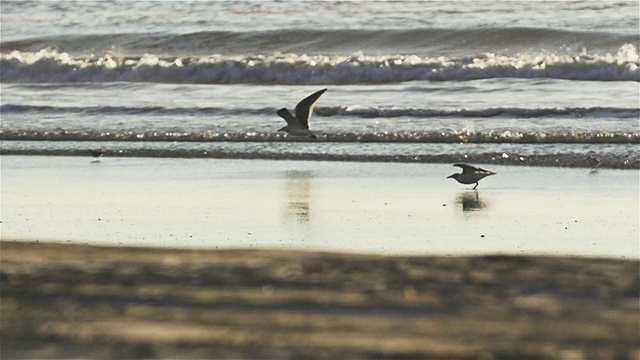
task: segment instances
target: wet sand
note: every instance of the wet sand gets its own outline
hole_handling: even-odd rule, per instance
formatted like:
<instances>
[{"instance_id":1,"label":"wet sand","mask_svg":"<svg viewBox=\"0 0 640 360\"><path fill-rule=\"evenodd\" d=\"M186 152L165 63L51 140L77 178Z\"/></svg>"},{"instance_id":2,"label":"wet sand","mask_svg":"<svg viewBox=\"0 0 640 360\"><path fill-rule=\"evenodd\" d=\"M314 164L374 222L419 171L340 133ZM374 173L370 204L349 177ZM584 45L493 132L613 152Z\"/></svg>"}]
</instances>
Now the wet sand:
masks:
<instances>
[{"instance_id":1,"label":"wet sand","mask_svg":"<svg viewBox=\"0 0 640 360\"><path fill-rule=\"evenodd\" d=\"M188 250L1 242L1 358L421 358L460 359L464 358L501 359L636 359L640 356L638 335L640 278L638 261L560 257L504 256L449 257L385 256L274 250Z\"/></svg>"},{"instance_id":2,"label":"wet sand","mask_svg":"<svg viewBox=\"0 0 640 360\"><path fill-rule=\"evenodd\" d=\"M106 158L96 163L89 157L2 156L2 240L73 242L81 244L222 249L233 248L270 248L403 255L473 255L491 253L526 255L582 256L639 259L638 239L640 234L640 179L636 170L599 170L516 166L480 165L498 174L482 180L476 192L446 177L460 170L448 164L422 164L203 159Z\"/></svg>"}]
</instances>

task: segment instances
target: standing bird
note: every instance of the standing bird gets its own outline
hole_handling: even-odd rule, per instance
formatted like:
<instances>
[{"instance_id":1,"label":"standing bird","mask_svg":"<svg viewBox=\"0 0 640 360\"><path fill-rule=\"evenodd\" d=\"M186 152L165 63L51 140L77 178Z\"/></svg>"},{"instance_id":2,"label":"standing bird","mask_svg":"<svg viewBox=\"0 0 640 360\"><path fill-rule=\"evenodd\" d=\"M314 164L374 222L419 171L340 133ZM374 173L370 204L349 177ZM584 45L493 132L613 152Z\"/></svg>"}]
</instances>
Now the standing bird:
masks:
<instances>
[{"instance_id":1,"label":"standing bird","mask_svg":"<svg viewBox=\"0 0 640 360\"><path fill-rule=\"evenodd\" d=\"M587 163L592 167L592 172L596 171L598 167L599 167L601 162L600 161L598 158L591 156L587 156L586 159Z\"/></svg>"},{"instance_id":2,"label":"standing bird","mask_svg":"<svg viewBox=\"0 0 640 360\"><path fill-rule=\"evenodd\" d=\"M103 156L104 154L104 152L100 150L89 149L88 152L94 158L93 162L99 162L99 158Z\"/></svg>"},{"instance_id":3,"label":"standing bird","mask_svg":"<svg viewBox=\"0 0 640 360\"><path fill-rule=\"evenodd\" d=\"M478 181L488 176L496 174L497 173L489 171L481 168L466 164L459 163L452 166L454 166L462 168L462 173L452 174L446 178L452 178L462 184L471 184L475 183L474 189L476 189L478 185Z\"/></svg>"},{"instance_id":4,"label":"standing bird","mask_svg":"<svg viewBox=\"0 0 640 360\"><path fill-rule=\"evenodd\" d=\"M279 109L276 113L287 122L287 125L277 131L283 131L291 135L304 135L309 136L312 138L317 138L314 132L309 129L310 121L313 111L313 107L315 103L319 98L327 89L325 88L310 95L299 102L295 108L295 117L285 108Z\"/></svg>"}]
</instances>

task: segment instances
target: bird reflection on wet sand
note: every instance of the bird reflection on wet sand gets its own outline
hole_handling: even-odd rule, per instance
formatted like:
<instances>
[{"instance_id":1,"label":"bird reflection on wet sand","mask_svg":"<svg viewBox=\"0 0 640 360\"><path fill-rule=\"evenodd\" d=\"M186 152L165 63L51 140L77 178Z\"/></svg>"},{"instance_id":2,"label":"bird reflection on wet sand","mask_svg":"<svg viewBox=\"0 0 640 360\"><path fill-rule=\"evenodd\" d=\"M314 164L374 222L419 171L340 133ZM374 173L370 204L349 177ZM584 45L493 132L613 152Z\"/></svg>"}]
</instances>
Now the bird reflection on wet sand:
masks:
<instances>
[{"instance_id":1,"label":"bird reflection on wet sand","mask_svg":"<svg viewBox=\"0 0 640 360\"><path fill-rule=\"evenodd\" d=\"M285 216L287 220L293 220L298 223L306 223L310 221L311 213L310 206L311 180L313 176L313 171L303 171L293 170L284 172L285 186L287 194L287 201L285 209Z\"/></svg>"},{"instance_id":2,"label":"bird reflection on wet sand","mask_svg":"<svg viewBox=\"0 0 640 360\"><path fill-rule=\"evenodd\" d=\"M466 191L458 194L456 199L456 203L460 205L463 211L463 212L470 211L477 211L485 208L489 205L480 199L478 191L474 190L475 191Z\"/></svg>"}]
</instances>

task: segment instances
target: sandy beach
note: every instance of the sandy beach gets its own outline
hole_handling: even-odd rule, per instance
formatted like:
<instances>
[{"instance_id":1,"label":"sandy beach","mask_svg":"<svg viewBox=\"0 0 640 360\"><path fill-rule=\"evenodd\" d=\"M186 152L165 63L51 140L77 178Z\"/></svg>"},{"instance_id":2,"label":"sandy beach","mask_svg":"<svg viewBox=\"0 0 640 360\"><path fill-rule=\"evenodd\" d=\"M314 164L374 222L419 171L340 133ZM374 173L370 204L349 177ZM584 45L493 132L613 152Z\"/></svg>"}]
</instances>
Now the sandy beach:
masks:
<instances>
[{"instance_id":1,"label":"sandy beach","mask_svg":"<svg viewBox=\"0 0 640 360\"><path fill-rule=\"evenodd\" d=\"M355 358L610 359L637 359L639 355L638 326L640 280L637 261L624 260L518 256L439 257L373 256L351 254L264 250L184 250L2 242L1 304L2 358Z\"/></svg>"},{"instance_id":2,"label":"sandy beach","mask_svg":"<svg viewBox=\"0 0 640 360\"><path fill-rule=\"evenodd\" d=\"M198 159L106 158L97 163L85 157L38 157L2 156L2 224L0 292L1 358L327 358L638 359L639 345L638 177L637 171L577 169L484 165L499 174L483 180L476 192L445 177L456 171L451 165Z\"/></svg>"},{"instance_id":3,"label":"sandy beach","mask_svg":"<svg viewBox=\"0 0 640 360\"><path fill-rule=\"evenodd\" d=\"M640 107L638 101L640 78L640 3L636 0L439 1L427 0L395 1L1 1L0 91L0 359L483 359L640 360ZM465 163L495 173L474 184L460 184L450 176L463 170ZM318 136L299 136L278 130L298 124Z\"/></svg>"}]
</instances>

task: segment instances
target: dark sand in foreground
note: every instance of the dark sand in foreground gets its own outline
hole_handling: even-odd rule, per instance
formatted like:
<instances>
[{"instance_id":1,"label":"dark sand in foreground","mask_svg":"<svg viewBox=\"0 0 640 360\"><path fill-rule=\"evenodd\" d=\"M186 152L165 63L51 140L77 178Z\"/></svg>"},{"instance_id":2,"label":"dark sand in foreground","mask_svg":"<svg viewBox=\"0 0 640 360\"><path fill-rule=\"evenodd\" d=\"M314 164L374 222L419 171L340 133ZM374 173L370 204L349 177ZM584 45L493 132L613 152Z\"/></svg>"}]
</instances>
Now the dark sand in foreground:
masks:
<instances>
[{"instance_id":1,"label":"dark sand in foreground","mask_svg":"<svg viewBox=\"0 0 640 360\"><path fill-rule=\"evenodd\" d=\"M577 258L512 256L452 257L395 257L331 253L258 250L181 250L1 242L1 358L337 358L516 358L615 359L639 358L639 261Z\"/></svg>"}]
</instances>

